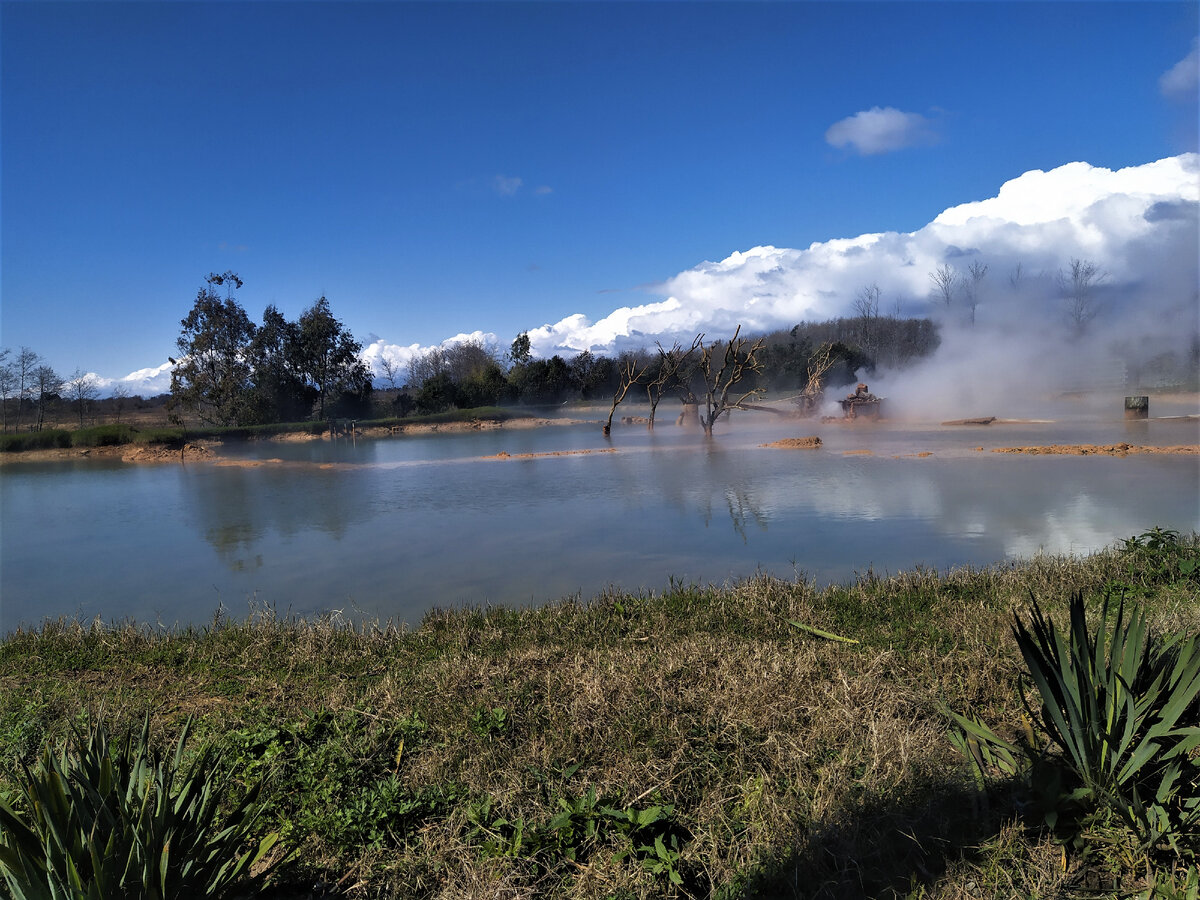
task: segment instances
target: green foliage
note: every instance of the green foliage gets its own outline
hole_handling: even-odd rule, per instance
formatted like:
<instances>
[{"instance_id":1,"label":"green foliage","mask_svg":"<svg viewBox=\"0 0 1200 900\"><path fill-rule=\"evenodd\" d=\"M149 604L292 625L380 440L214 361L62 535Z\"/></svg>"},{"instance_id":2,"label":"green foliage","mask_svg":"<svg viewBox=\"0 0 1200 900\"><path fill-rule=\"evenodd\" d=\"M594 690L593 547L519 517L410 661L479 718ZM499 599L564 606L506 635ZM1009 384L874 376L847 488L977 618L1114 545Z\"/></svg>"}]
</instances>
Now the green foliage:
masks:
<instances>
[{"instance_id":1,"label":"green foliage","mask_svg":"<svg viewBox=\"0 0 1200 900\"><path fill-rule=\"evenodd\" d=\"M1200 548L1182 542L1178 531L1155 526L1150 530L1123 540L1121 550L1131 580L1146 585L1177 582L1187 580L1200 583Z\"/></svg>"},{"instance_id":2,"label":"green foliage","mask_svg":"<svg viewBox=\"0 0 1200 900\"><path fill-rule=\"evenodd\" d=\"M179 428L142 428L135 431L134 440L139 443L156 444L176 444L183 441L185 432ZM189 430L188 436L202 436Z\"/></svg>"},{"instance_id":3,"label":"green foliage","mask_svg":"<svg viewBox=\"0 0 1200 900\"><path fill-rule=\"evenodd\" d=\"M399 776L404 754L420 742L428 727L419 717L413 716L386 723L374 722L348 711L337 715L322 709L311 714L293 727L270 726L260 730L234 732L227 738L231 751L250 774L271 772L270 814L280 822L284 834L317 835L333 850L348 853L399 845L424 822L447 815L462 794L455 785L412 787Z\"/></svg>"},{"instance_id":4,"label":"green foliage","mask_svg":"<svg viewBox=\"0 0 1200 900\"><path fill-rule=\"evenodd\" d=\"M599 846L611 845L614 859L634 858L648 871L677 885L684 883L679 866L683 846L691 835L676 822L674 806L655 805L641 809L633 804L617 807L613 798L599 797L594 788L590 787L580 795L565 794L555 798L553 814L543 822L529 823L523 818L510 818L497 814L495 800L489 796L468 804L466 811L468 822L467 840L475 844L484 855L532 859L546 866L552 866L563 860L583 864Z\"/></svg>"},{"instance_id":5,"label":"green foliage","mask_svg":"<svg viewBox=\"0 0 1200 900\"><path fill-rule=\"evenodd\" d=\"M1025 779L1034 808L1050 827L1072 831L1115 817L1131 830L1145 851L1164 845L1180 856L1196 852L1188 837L1200 826L1200 762L1193 753L1200 743L1200 635L1152 636L1143 612L1136 610L1126 617L1123 599L1118 606L1110 637L1108 631L1111 595L1105 597L1101 618L1094 631L1088 629L1081 593L1070 600L1068 633L1062 635L1034 601L1028 626L1017 617L1013 631L1040 703L1026 703L1027 720L1016 743L1002 739L976 717L949 713L958 726L950 739L972 763L980 779L989 768ZM1044 738L1040 741L1032 724L1038 725Z\"/></svg>"},{"instance_id":6,"label":"green foliage","mask_svg":"<svg viewBox=\"0 0 1200 900\"><path fill-rule=\"evenodd\" d=\"M490 739L504 735L508 732L511 725L507 710L501 707L489 708L480 706L473 710L469 721L469 726L472 732L481 738Z\"/></svg>"},{"instance_id":7,"label":"green foliage","mask_svg":"<svg viewBox=\"0 0 1200 900\"><path fill-rule=\"evenodd\" d=\"M194 411L203 422L217 426L247 423L252 371L248 355L257 328L231 294L233 290L242 286L242 281L231 271L221 275L211 274L206 278L206 287L200 290L190 312L181 322L182 330L176 343L180 358L172 359L171 392L175 401ZM213 288L223 284L227 286L227 295L223 301Z\"/></svg>"},{"instance_id":8,"label":"green foliage","mask_svg":"<svg viewBox=\"0 0 1200 900\"><path fill-rule=\"evenodd\" d=\"M84 733L77 731L57 755L47 746L34 769L23 767L15 803L0 802L0 871L14 900L87 900L125 896L149 899L237 896L261 884L271 869L270 865L251 875L279 840L275 833L254 841L252 837L261 809L258 798L261 782L248 789L238 805L223 815L221 809L233 779L220 754L207 747L185 764L184 750L191 724L186 725L170 758L150 749L148 718L138 739L128 732L123 742L114 746L101 722L91 720Z\"/></svg>"},{"instance_id":9,"label":"green foliage","mask_svg":"<svg viewBox=\"0 0 1200 900\"><path fill-rule=\"evenodd\" d=\"M72 446L86 447L116 446L131 443L134 439L138 430L127 424L108 424L79 429L73 432L71 438Z\"/></svg>"}]
</instances>

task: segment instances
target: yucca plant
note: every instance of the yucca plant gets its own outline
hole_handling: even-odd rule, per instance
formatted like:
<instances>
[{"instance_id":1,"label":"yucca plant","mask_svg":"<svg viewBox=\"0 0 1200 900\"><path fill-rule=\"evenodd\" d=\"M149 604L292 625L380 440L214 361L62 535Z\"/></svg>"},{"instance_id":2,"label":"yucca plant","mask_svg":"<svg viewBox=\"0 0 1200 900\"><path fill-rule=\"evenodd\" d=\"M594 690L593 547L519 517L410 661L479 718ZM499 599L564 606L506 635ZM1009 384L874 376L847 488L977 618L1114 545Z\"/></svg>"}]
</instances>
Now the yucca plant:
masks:
<instances>
[{"instance_id":1,"label":"yucca plant","mask_svg":"<svg viewBox=\"0 0 1200 900\"><path fill-rule=\"evenodd\" d=\"M1200 762L1193 753L1200 744L1200 638L1196 634L1153 637L1142 610L1126 616L1124 601L1119 602L1110 638L1108 630L1112 597L1105 598L1100 622L1089 632L1081 593L1069 601L1069 631L1061 633L1033 600L1028 627L1018 616L1012 628L1040 702L1030 702L1023 675L1021 694L1029 719L1016 743L1002 739L976 717L949 713L958 726L951 739L975 766L978 777L989 767L1025 777L1041 814L1052 828L1064 815L1074 822L1096 814L1113 813L1131 829L1146 850L1164 842L1178 854L1195 853L1193 833L1200 825ZM1030 724L1039 725L1044 738L1039 740Z\"/></svg>"},{"instance_id":2,"label":"yucca plant","mask_svg":"<svg viewBox=\"0 0 1200 900\"><path fill-rule=\"evenodd\" d=\"M47 746L34 768L24 766L18 780L18 801L13 807L0 800L0 872L14 900L72 900L226 898L248 895L266 878L271 866L252 872L277 843L278 834L252 838L261 808L258 799L262 782L252 785L235 807L226 813L220 809L233 784L220 754L208 746L185 764L184 751L192 722L186 724L172 755L167 756L150 748L148 718L136 740L130 731L119 744L113 744L101 722L90 720L85 732L76 731L57 753Z\"/></svg>"}]
</instances>

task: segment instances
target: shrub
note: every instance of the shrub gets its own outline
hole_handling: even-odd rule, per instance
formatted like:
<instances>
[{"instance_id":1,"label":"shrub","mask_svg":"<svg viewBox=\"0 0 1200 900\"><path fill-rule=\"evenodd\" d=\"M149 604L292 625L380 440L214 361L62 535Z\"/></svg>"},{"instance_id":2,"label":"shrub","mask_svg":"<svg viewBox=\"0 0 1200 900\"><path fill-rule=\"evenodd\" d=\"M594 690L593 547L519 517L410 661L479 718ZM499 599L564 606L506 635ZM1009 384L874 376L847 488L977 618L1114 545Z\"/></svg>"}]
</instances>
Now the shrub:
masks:
<instances>
[{"instance_id":1,"label":"shrub","mask_svg":"<svg viewBox=\"0 0 1200 900\"><path fill-rule=\"evenodd\" d=\"M1069 632L1061 634L1034 601L1028 627L1018 617L1012 629L1041 702L1032 706L1021 691L1028 716L1017 744L1002 739L978 719L950 713L958 727L950 738L982 777L987 767L1024 777L1035 808L1052 828L1062 823L1072 827L1112 814L1129 827L1145 851L1164 844L1180 856L1191 855L1195 849L1189 843L1200 824L1200 761L1193 752L1200 743L1200 635L1153 636L1140 609L1126 617L1123 598L1118 607L1110 639L1107 632L1111 595L1105 597L1101 619L1092 634L1088 630L1081 593L1071 598ZM1033 725L1038 725L1044 738L1036 736Z\"/></svg>"},{"instance_id":2,"label":"shrub","mask_svg":"<svg viewBox=\"0 0 1200 900\"><path fill-rule=\"evenodd\" d=\"M72 435L72 445L78 447L93 447L122 445L133 441L136 429L127 424L108 424L76 430Z\"/></svg>"},{"instance_id":3,"label":"shrub","mask_svg":"<svg viewBox=\"0 0 1200 900\"><path fill-rule=\"evenodd\" d=\"M1200 582L1200 548L1188 545L1176 530L1166 529L1157 526L1139 535L1122 540L1121 552L1126 562L1130 579L1150 584L1169 583L1189 579Z\"/></svg>"},{"instance_id":4,"label":"shrub","mask_svg":"<svg viewBox=\"0 0 1200 900\"><path fill-rule=\"evenodd\" d=\"M142 429L137 432L136 439L139 443L158 444L178 444L184 440L184 431L179 428L170 428L160 427L156 428ZM190 437L200 436L193 431L188 433Z\"/></svg>"},{"instance_id":5,"label":"shrub","mask_svg":"<svg viewBox=\"0 0 1200 900\"><path fill-rule=\"evenodd\" d=\"M104 727L94 719L83 734L77 731L57 755L47 746L33 770L24 766L14 806L0 800L0 873L15 900L133 896L155 900L171 898L224 898L248 892L264 880L272 867L250 874L279 839L274 833L247 846L259 815L258 794L262 783L253 786L235 808L223 816L219 809L233 781L219 754L206 747L186 766L182 758L191 723L186 724L171 758L150 749L148 718L138 740L129 732L122 743L113 746Z\"/></svg>"},{"instance_id":6,"label":"shrub","mask_svg":"<svg viewBox=\"0 0 1200 900\"><path fill-rule=\"evenodd\" d=\"M47 429L41 431L0 435L0 452L19 452L29 450L66 448L71 447L71 433L65 430L55 429Z\"/></svg>"}]
</instances>

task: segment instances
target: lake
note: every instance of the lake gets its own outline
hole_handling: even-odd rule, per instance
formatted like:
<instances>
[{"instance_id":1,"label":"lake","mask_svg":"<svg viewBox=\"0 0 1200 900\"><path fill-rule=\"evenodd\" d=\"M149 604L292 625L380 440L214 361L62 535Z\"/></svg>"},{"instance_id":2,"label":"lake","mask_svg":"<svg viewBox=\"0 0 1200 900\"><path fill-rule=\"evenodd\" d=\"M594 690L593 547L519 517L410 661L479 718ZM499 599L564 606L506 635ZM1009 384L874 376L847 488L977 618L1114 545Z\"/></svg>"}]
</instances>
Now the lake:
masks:
<instances>
[{"instance_id":1,"label":"lake","mask_svg":"<svg viewBox=\"0 0 1200 900\"><path fill-rule=\"evenodd\" d=\"M1200 460L1196 455L1058 456L991 453L993 447L1071 443L1197 444L1200 430L1197 420L1087 421L977 427L800 423L744 412L718 423L715 439L666 423L649 434L642 426L615 427L609 443L595 424L299 443L265 441L226 446L223 457L240 464L132 465L114 461L14 464L0 471L0 631L63 616L171 624L208 623L220 607L236 618L262 606L307 617L329 611L413 623L434 606L539 603L569 595L593 596L609 587L658 591L675 582L720 583L760 572L828 582L922 566L984 565L1039 553L1085 553L1159 524L1186 532L1200 529ZM763 442L816 434L824 443L816 450L767 449Z\"/></svg>"}]
</instances>

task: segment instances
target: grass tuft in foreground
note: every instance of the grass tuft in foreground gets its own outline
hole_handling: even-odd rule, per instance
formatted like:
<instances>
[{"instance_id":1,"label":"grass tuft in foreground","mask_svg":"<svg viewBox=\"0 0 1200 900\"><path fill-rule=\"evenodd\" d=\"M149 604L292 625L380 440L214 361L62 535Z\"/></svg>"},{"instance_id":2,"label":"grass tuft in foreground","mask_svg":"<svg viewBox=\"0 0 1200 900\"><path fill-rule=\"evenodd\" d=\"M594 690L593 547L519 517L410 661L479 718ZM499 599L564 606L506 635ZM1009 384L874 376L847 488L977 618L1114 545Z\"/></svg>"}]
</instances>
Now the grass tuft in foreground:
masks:
<instances>
[{"instance_id":1,"label":"grass tuft in foreground","mask_svg":"<svg viewBox=\"0 0 1200 900\"><path fill-rule=\"evenodd\" d=\"M16 795L11 804L0 800L0 873L14 900L134 897L156 900L237 897L253 891L270 871L266 866L251 872L278 841L276 833L250 841L260 810L257 799L262 783L254 784L232 809L220 810L231 783L218 752L207 746L185 763L183 757L190 723L185 723L173 755L160 754L148 746L149 719L137 739L129 731L122 742L112 743L105 727L96 720L74 733L58 754L47 745L34 767L24 766L15 779Z\"/></svg>"}]
</instances>

